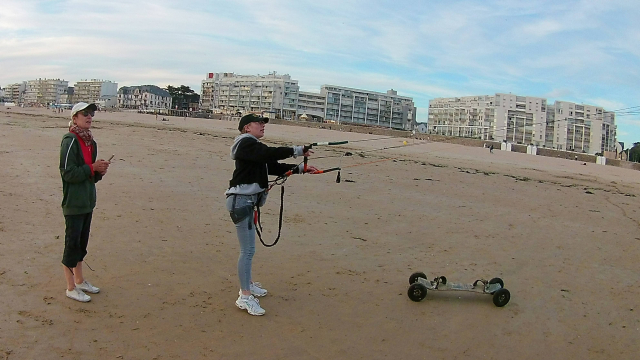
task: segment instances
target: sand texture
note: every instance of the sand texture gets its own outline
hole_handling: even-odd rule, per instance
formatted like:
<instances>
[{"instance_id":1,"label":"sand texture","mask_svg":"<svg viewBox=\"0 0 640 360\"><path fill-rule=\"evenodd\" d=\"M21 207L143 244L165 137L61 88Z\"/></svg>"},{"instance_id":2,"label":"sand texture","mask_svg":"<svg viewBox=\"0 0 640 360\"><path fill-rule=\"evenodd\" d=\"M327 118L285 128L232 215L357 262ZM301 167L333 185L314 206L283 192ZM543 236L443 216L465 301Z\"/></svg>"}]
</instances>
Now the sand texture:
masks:
<instances>
[{"instance_id":1,"label":"sand texture","mask_svg":"<svg viewBox=\"0 0 640 360\"><path fill-rule=\"evenodd\" d=\"M137 113L96 113L92 129L102 158L116 155L106 176L98 185L98 197L86 261L85 278L103 289L86 304L67 299L61 261L64 242L64 220L60 206L62 187L58 166L60 144L69 116L48 110L0 109L0 359L604 359L637 359L640 353L640 172L574 161L440 143L391 138L330 130L268 124L264 142L270 145L301 145L319 141L353 141L338 147L317 147L310 163L321 168L342 166L341 183L335 183L336 173L292 176L286 183L282 237L274 248L257 247L252 276L270 291L260 302L267 312L263 317L250 316L235 306L239 285L236 273L238 242L223 199L234 165L228 150L237 133L236 122L170 117L165 121ZM493 305L491 296L464 292L429 292L422 302L412 302L407 295L409 275L417 271L463 283L500 276L511 293L511 301L502 309ZM261 213L266 241L273 241L277 232L280 188L275 187Z\"/></svg>"}]
</instances>

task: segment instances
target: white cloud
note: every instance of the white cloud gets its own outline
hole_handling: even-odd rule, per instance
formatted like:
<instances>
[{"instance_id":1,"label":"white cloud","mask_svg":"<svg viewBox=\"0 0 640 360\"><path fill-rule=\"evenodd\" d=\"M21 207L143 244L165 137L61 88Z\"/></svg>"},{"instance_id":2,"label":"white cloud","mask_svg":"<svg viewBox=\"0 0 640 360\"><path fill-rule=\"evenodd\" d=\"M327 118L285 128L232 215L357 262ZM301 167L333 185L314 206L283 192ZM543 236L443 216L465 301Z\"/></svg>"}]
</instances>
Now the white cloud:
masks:
<instances>
[{"instance_id":1,"label":"white cloud","mask_svg":"<svg viewBox=\"0 0 640 360\"><path fill-rule=\"evenodd\" d=\"M603 107L604 109L608 111L612 111L625 108L625 104L619 101L602 98L591 98L593 99L589 99L585 100L586 103L594 105Z\"/></svg>"},{"instance_id":2,"label":"white cloud","mask_svg":"<svg viewBox=\"0 0 640 360\"><path fill-rule=\"evenodd\" d=\"M589 0L475 1L435 2L377 1L241 0L230 2L190 1L189 5L171 0L113 0L106 2L91 0L3 0L0 15L0 85L41 77L63 78L73 83L82 78L105 78L123 85L150 84L186 84L197 90L206 73L224 71L245 74L288 73L298 81L303 90L318 91L322 84L334 84L383 92L391 88L415 100L419 115L425 113L430 98L509 92L598 105L608 109L639 105L640 24L636 20L640 15L640 3L634 0ZM620 119L619 133L640 139L635 123ZM81 16L74 9L83 9Z\"/></svg>"},{"instance_id":3,"label":"white cloud","mask_svg":"<svg viewBox=\"0 0 640 360\"><path fill-rule=\"evenodd\" d=\"M617 117L616 122L620 125L629 125L633 127L639 127L640 129L640 119L632 119L621 117ZM618 135L630 135L630 133L626 131L618 131ZM640 138L636 137L636 141L640 141ZM634 129L635 132L638 129ZM636 135L637 136L637 132Z\"/></svg>"}]
</instances>

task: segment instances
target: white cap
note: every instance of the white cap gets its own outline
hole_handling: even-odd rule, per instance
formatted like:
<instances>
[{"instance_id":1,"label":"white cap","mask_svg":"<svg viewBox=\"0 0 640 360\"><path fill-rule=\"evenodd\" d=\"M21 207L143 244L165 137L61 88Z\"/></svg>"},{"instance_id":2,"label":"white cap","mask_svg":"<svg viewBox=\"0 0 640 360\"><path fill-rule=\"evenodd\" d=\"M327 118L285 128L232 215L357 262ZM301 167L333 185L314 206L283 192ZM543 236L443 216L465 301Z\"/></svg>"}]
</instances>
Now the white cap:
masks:
<instances>
[{"instance_id":1,"label":"white cap","mask_svg":"<svg viewBox=\"0 0 640 360\"><path fill-rule=\"evenodd\" d=\"M71 114L71 119L76 114L81 111L86 110L84 109L90 108L90 110L95 112L97 109L97 105L93 103L89 104L84 102L80 102L76 104L72 107Z\"/></svg>"}]
</instances>

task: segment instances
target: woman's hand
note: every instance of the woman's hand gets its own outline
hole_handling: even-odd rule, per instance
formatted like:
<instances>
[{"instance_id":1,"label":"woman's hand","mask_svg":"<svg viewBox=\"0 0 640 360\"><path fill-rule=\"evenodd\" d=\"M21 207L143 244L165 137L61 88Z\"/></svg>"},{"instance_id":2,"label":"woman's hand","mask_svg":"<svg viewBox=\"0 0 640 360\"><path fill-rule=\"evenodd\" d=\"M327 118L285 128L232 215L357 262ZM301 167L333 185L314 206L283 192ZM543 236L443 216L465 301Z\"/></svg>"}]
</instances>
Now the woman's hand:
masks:
<instances>
[{"instance_id":1,"label":"woman's hand","mask_svg":"<svg viewBox=\"0 0 640 360\"><path fill-rule=\"evenodd\" d=\"M319 169L311 165L308 165L307 167L307 171L304 173L310 173L312 174L318 171L319 171Z\"/></svg>"},{"instance_id":2,"label":"woman's hand","mask_svg":"<svg viewBox=\"0 0 640 360\"><path fill-rule=\"evenodd\" d=\"M92 166L93 166L93 170L100 173L101 175L105 175L107 171L110 164L110 162L102 159L98 159Z\"/></svg>"}]
</instances>

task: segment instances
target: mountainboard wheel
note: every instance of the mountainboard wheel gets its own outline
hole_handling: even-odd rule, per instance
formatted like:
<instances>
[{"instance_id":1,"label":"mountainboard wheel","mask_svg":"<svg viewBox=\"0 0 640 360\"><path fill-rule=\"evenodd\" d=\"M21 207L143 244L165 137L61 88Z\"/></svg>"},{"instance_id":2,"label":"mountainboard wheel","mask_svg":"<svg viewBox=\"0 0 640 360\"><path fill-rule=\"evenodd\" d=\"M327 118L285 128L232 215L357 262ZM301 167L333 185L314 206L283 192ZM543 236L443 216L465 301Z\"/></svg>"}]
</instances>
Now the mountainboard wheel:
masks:
<instances>
[{"instance_id":1,"label":"mountainboard wheel","mask_svg":"<svg viewBox=\"0 0 640 360\"><path fill-rule=\"evenodd\" d=\"M509 302L510 298L510 292L506 289L503 288L498 290L493 294L493 301L494 305L498 307L502 307L506 305Z\"/></svg>"},{"instance_id":2,"label":"mountainboard wheel","mask_svg":"<svg viewBox=\"0 0 640 360\"><path fill-rule=\"evenodd\" d=\"M426 275L422 272L414 272L409 278L409 284L411 285L418 281L418 278L422 278L427 279Z\"/></svg>"},{"instance_id":3,"label":"mountainboard wheel","mask_svg":"<svg viewBox=\"0 0 640 360\"><path fill-rule=\"evenodd\" d=\"M489 285L494 284L498 284L502 287L500 288L504 288L504 283L502 279L500 278L492 278L488 283ZM492 292L489 294L494 294L495 292L496 291Z\"/></svg>"},{"instance_id":4,"label":"mountainboard wheel","mask_svg":"<svg viewBox=\"0 0 640 360\"><path fill-rule=\"evenodd\" d=\"M411 300L415 302L419 302L425 298L427 294L427 290L426 286L420 283L414 283L409 287L408 292L408 296Z\"/></svg>"},{"instance_id":5,"label":"mountainboard wheel","mask_svg":"<svg viewBox=\"0 0 640 360\"><path fill-rule=\"evenodd\" d=\"M447 280L445 276L440 276L439 279L441 284L445 285L447 282Z\"/></svg>"},{"instance_id":6,"label":"mountainboard wheel","mask_svg":"<svg viewBox=\"0 0 640 360\"><path fill-rule=\"evenodd\" d=\"M504 283L502 279L500 278L494 278L490 280L489 280L488 284L500 284L501 288L504 288Z\"/></svg>"}]
</instances>

